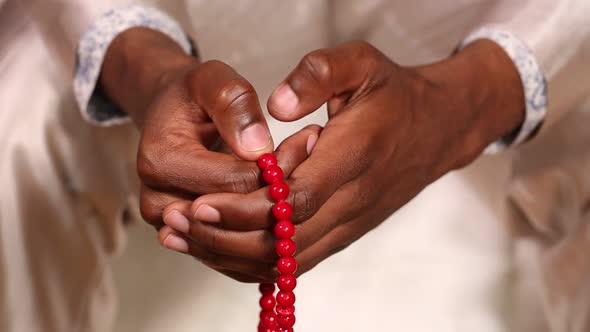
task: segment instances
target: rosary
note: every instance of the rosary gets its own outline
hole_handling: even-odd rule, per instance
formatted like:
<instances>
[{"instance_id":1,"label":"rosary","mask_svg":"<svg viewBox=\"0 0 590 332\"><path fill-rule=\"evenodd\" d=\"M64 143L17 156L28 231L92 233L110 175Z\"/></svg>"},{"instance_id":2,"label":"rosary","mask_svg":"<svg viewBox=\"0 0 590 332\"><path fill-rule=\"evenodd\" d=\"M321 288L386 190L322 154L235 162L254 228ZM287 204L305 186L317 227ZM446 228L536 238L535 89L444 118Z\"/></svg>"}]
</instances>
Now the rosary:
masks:
<instances>
[{"instance_id":1,"label":"rosary","mask_svg":"<svg viewBox=\"0 0 590 332\"><path fill-rule=\"evenodd\" d=\"M279 256L277 267L280 275L275 282L280 290L274 298L275 285L271 283L262 283L258 286L262 296L259 302L261 308L258 332L293 332L293 327L295 323L295 295L293 291L296 287L297 281L294 275L297 268L297 261L293 256L296 250L296 243L291 239L295 232L295 228L290 219L293 212L292 206L285 201L289 194L289 186L283 181L284 175L283 170L278 166L276 157L269 153L261 156L258 160L258 165L262 171L264 181L270 185L269 190L270 197L276 202L271 211L277 222L274 227L274 233L277 239L275 250Z\"/></svg>"}]
</instances>

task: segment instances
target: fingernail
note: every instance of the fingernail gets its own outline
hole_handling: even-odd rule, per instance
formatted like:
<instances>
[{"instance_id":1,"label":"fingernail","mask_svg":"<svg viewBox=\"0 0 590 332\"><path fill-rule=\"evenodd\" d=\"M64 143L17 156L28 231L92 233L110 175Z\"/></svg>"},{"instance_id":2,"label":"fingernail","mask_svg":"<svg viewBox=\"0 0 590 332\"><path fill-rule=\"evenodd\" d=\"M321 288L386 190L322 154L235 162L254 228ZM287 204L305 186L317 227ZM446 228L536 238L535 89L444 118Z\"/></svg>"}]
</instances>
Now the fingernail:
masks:
<instances>
[{"instance_id":1,"label":"fingernail","mask_svg":"<svg viewBox=\"0 0 590 332\"><path fill-rule=\"evenodd\" d=\"M189 221L185 216L178 211L177 210L173 210L173 211L167 214L164 218L164 223L169 226L176 230L184 233L188 233L190 228Z\"/></svg>"},{"instance_id":2,"label":"fingernail","mask_svg":"<svg viewBox=\"0 0 590 332\"><path fill-rule=\"evenodd\" d=\"M216 223L214 222L219 222L221 218L218 210L206 204L201 204L197 209L194 215L194 218L200 221L207 222Z\"/></svg>"},{"instance_id":3,"label":"fingernail","mask_svg":"<svg viewBox=\"0 0 590 332\"><path fill-rule=\"evenodd\" d=\"M318 136L315 134L313 134L309 136L307 142L307 152L309 156L315 146L318 139Z\"/></svg>"},{"instance_id":4,"label":"fingernail","mask_svg":"<svg viewBox=\"0 0 590 332\"><path fill-rule=\"evenodd\" d=\"M297 96L288 84L284 83L276 89L272 96L274 103L278 112L284 114L289 115L295 112L299 101Z\"/></svg>"},{"instance_id":5,"label":"fingernail","mask_svg":"<svg viewBox=\"0 0 590 332\"><path fill-rule=\"evenodd\" d=\"M166 238L163 243L164 246L169 249L180 252L184 253L188 252L188 243L183 239L175 235L171 234L166 237Z\"/></svg>"},{"instance_id":6,"label":"fingernail","mask_svg":"<svg viewBox=\"0 0 590 332\"><path fill-rule=\"evenodd\" d=\"M263 125L257 123L248 127L241 132L241 144L243 149L247 151L258 151L268 147L271 142L271 138L269 132Z\"/></svg>"}]
</instances>

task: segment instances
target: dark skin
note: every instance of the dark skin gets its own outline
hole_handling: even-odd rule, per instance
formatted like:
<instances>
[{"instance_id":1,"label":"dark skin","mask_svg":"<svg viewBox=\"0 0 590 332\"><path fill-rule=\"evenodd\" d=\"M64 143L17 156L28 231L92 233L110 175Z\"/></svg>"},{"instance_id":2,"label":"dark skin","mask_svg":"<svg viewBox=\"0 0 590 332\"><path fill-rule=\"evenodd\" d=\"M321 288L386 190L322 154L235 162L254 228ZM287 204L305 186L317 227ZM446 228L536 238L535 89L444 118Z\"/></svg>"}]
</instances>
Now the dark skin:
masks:
<instances>
[{"instance_id":1,"label":"dark skin","mask_svg":"<svg viewBox=\"0 0 590 332\"><path fill-rule=\"evenodd\" d=\"M137 156L137 168L142 185L140 199L140 207L143 218L157 229L164 227L164 218L179 221L181 214L163 215L164 208L173 202L194 199L202 195L223 192L246 193L257 190L261 186L260 173L255 161L261 154L274 151L273 144L255 92L251 84L229 66L219 61L202 62L188 55L170 38L156 31L142 28L133 28L119 35L108 49L102 69L100 81L102 87L112 100L128 113L142 134ZM287 175L308 156L307 142L316 140L321 128L317 126L309 126L290 137L279 146L276 153ZM194 256L209 260L219 260L240 271L245 265L242 260L207 251L191 241L190 251ZM169 236L162 240L167 246L180 251L186 250L186 243L178 236ZM242 272L221 271L239 280L249 280ZM240 264L231 265L235 261Z\"/></svg>"},{"instance_id":2,"label":"dark skin","mask_svg":"<svg viewBox=\"0 0 590 332\"><path fill-rule=\"evenodd\" d=\"M329 119L310 155L294 159L292 165L301 164L287 170L292 194L289 199L295 210L293 221L298 224L295 239L298 249L299 274L304 273L326 258L344 248L377 226L431 183L446 173L469 164L491 143L515 130L524 119L524 99L519 75L507 55L493 42L483 40L473 43L456 54L438 63L415 67L400 67L366 42L352 42L308 54L278 87L268 101L268 108L272 116L283 121L293 121L313 112L324 102L328 103ZM271 227L273 221L269 213L271 204L266 188L236 191L224 189L213 192L201 192L195 201L177 195L159 216L184 215L190 222L187 228L172 220L158 232L162 245L193 255L210 266L241 281L264 281L274 279L277 273L273 266L276 257ZM184 238L186 246L169 246L165 243L172 236Z\"/></svg>"}]
</instances>

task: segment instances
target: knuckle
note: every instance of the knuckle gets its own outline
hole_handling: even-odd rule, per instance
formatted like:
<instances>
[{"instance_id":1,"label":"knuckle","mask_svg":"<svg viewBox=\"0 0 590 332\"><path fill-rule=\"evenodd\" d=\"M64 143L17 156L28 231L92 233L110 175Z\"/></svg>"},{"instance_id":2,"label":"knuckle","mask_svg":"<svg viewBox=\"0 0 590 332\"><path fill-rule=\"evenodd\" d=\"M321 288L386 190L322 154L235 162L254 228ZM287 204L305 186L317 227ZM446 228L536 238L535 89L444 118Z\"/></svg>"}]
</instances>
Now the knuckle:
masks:
<instances>
[{"instance_id":1,"label":"knuckle","mask_svg":"<svg viewBox=\"0 0 590 332\"><path fill-rule=\"evenodd\" d=\"M207 60L207 61L200 63L202 64L198 67L203 71L205 71L218 69L227 66L225 63L219 60Z\"/></svg>"},{"instance_id":2,"label":"knuckle","mask_svg":"<svg viewBox=\"0 0 590 332\"><path fill-rule=\"evenodd\" d=\"M309 53L302 60L301 64L301 68L308 74L311 79L318 83L322 83L330 80L332 76L332 67L330 62L329 57L326 53L320 50Z\"/></svg>"},{"instance_id":3,"label":"knuckle","mask_svg":"<svg viewBox=\"0 0 590 332\"><path fill-rule=\"evenodd\" d=\"M152 194L142 193L140 199L140 213L143 219L150 224L155 225L162 223L162 212Z\"/></svg>"},{"instance_id":4,"label":"knuckle","mask_svg":"<svg viewBox=\"0 0 590 332\"><path fill-rule=\"evenodd\" d=\"M318 208L318 203L312 188L305 187L300 190L295 190L293 193L293 201L294 213L293 217L294 221L300 222L304 222L310 218L314 215Z\"/></svg>"},{"instance_id":5,"label":"knuckle","mask_svg":"<svg viewBox=\"0 0 590 332\"><path fill-rule=\"evenodd\" d=\"M220 229L212 228L208 234L204 242L205 245L208 251L213 252L218 252L219 248L220 240L222 236L222 232ZM217 255L210 255L216 259ZM220 263L218 262L213 262L216 263Z\"/></svg>"},{"instance_id":6,"label":"knuckle","mask_svg":"<svg viewBox=\"0 0 590 332\"><path fill-rule=\"evenodd\" d=\"M252 100L257 100L257 96L255 91L252 85L248 82L243 79L238 79L236 78L223 83L220 87L217 93L217 100L221 106L219 109L224 112L227 111L235 111L234 106L242 103L242 101L251 99Z\"/></svg>"},{"instance_id":7,"label":"knuckle","mask_svg":"<svg viewBox=\"0 0 590 332\"><path fill-rule=\"evenodd\" d=\"M360 50L360 51L365 52L368 54L372 54L376 51L375 47L368 42L363 40L356 40L351 42L352 45Z\"/></svg>"},{"instance_id":8,"label":"knuckle","mask_svg":"<svg viewBox=\"0 0 590 332\"><path fill-rule=\"evenodd\" d=\"M164 158L163 153L159 150L154 148L148 144L142 143L138 151L137 162L137 172L141 180L146 183L152 183L156 182L159 176L159 165Z\"/></svg>"},{"instance_id":9,"label":"knuckle","mask_svg":"<svg viewBox=\"0 0 590 332\"><path fill-rule=\"evenodd\" d=\"M249 168L248 170L237 172L229 172L224 175L224 187L229 191L235 193L243 193L243 194L252 192L258 189L259 183L258 173L255 169Z\"/></svg>"},{"instance_id":10,"label":"knuckle","mask_svg":"<svg viewBox=\"0 0 590 332\"><path fill-rule=\"evenodd\" d=\"M380 51L368 42L364 41L356 41L357 58L363 59L365 70L371 73L375 74L382 73L387 71L386 69L392 64L391 60L387 57Z\"/></svg>"},{"instance_id":11,"label":"knuckle","mask_svg":"<svg viewBox=\"0 0 590 332\"><path fill-rule=\"evenodd\" d=\"M217 60L208 60L203 62L193 71L189 74L189 78L191 83L198 84L202 78L205 78L226 67L228 67L224 62Z\"/></svg>"},{"instance_id":12,"label":"knuckle","mask_svg":"<svg viewBox=\"0 0 590 332\"><path fill-rule=\"evenodd\" d=\"M357 55L358 56L365 59L378 57L380 53L373 45L366 41L362 40L357 40L349 42L348 46L352 49L356 51Z\"/></svg>"}]
</instances>

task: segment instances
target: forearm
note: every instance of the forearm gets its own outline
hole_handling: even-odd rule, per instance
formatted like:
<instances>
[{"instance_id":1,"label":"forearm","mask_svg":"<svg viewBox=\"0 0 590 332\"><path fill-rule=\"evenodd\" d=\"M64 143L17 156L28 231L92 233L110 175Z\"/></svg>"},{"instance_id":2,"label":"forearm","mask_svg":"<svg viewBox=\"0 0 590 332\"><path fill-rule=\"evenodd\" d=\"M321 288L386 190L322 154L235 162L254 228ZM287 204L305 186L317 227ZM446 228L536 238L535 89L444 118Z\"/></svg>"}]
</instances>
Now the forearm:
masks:
<instances>
[{"instance_id":1,"label":"forearm","mask_svg":"<svg viewBox=\"0 0 590 332\"><path fill-rule=\"evenodd\" d=\"M151 99L165 83L168 77L180 70L186 70L198 65L198 59L186 54L183 50L173 39L158 31L146 28L132 28L118 35L108 48L101 71L100 82L101 86L110 99L130 115L136 124L141 127L143 123L143 115Z\"/></svg>"},{"instance_id":2,"label":"forearm","mask_svg":"<svg viewBox=\"0 0 590 332\"><path fill-rule=\"evenodd\" d=\"M523 122L525 114L525 101L522 83L518 72L510 58L499 45L489 40L479 40L469 45L455 55L441 62L419 68L419 72L430 82L443 90L442 106L449 122L460 122L456 126L458 131L456 151L459 155L457 159L458 167L467 164L477 157L491 143L516 131Z\"/></svg>"}]
</instances>

